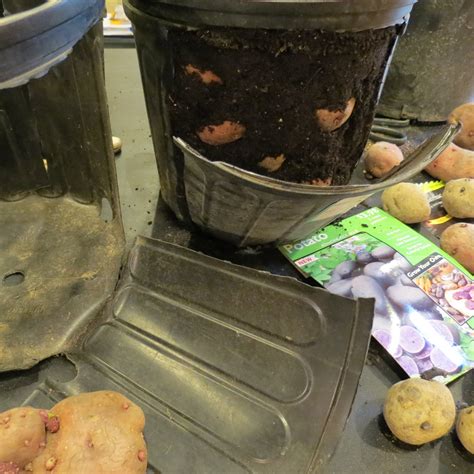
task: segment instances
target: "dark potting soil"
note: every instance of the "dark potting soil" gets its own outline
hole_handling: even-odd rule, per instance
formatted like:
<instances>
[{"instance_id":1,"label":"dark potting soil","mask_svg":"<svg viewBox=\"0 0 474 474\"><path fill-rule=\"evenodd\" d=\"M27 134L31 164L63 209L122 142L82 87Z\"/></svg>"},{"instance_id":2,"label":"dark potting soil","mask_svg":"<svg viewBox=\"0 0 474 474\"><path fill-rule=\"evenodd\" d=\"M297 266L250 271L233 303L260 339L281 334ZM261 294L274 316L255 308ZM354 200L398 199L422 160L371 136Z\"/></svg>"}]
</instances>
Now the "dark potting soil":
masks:
<instances>
[{"instance_id":1,"label":"dark potting soil","mask_svg":"<svg viewBox=\"0 0 474 474\"><path fill-rule=\"evenodd\" d=\"M323 31L301 31L257 30L216 28L196 31L172 29L168 33L173 55L175 75L169 96L171 122L174 135L183 139L211 161L224 161L250 171L293 182L310 182L314 180L331 180L332 184L346 184L362 153L368 137L378 94L391 45L395 37L395 28L351 33L339 33ZM204 143L196 134L206 126L223 124L226 120L245 126L245 134L234 142L217 146ZM315 118L315 109L342 110L351 97L357 100L349 121L333 132L322 131ZM277 171L268 172L258 164L266 157L276 157L283 154L286 159ZM221 80L205 84L197 73L189 73L189 67L211 72Z\"/></svg>"}]
</instances>

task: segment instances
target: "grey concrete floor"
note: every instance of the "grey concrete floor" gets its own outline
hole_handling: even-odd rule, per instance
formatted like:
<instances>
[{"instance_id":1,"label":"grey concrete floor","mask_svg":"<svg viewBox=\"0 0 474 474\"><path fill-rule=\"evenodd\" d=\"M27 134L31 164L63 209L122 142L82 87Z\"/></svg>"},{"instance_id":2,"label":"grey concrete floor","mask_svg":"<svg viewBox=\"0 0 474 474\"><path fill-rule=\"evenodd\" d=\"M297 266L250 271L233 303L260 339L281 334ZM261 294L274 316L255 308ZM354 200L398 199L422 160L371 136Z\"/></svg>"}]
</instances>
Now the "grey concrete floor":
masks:
<instances>
[{"instance_id":1,"label":"grey concrete floor","mask_svg":"<svg viewBox=\"0 0 474 474\"><path fill-rule=\"evenodd\" d=\"M124 227L128 246L137 235L150 236L153 216L159 192L159 181L147 116L136 51L134 48L120 47L121 48L105 47L105 69L106 83L113 135L120 137L123 142L122 153L116 157L116 164Z\"/></svg>"}]
</instances>

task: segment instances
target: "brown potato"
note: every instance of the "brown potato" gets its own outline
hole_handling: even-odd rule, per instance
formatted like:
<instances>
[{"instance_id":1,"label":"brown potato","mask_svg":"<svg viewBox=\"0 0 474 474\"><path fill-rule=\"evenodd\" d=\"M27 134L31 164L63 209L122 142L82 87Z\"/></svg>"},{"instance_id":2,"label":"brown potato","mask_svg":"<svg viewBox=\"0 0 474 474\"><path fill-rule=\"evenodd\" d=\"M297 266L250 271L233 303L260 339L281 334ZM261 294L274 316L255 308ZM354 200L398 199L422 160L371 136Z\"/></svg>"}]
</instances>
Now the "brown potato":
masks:
<instances>
[{"instance_id":1,"label":"brown potato","mask_svg":"<svg viewBox=\"0 0 474 474\"><path fill-rule=\"evenodd\" d=\"M314 113L315 114L315 118L321 129L327 132L331 132L339 128L346 123L349 119L354 109L356 103L356 99L352 97L348 100L344 109L338 109L334 110L326 109L316 109Z\"/></svg>"},{"instance_id":2,"label":"brown potato","mask_svg":"<svg viewBox=\"0 0 474 474\"><path fill-rule=\"evenodd\" d=\"M456 411L455 403L450 391L447 387L439 382L414 378L399 382L392 386L387 393L384 405L383 414L388 426L394 435L403 442L413 445L419 445L436 440L447 434L451 429L455 421Z\"/></svg>"},{"instance_id":3,"label":"brown potato","mask_svg":"<svg viewBox=\"0 0 474 474\"><path fill-rule=\"evenodd\" d=\"M259 166L270 172L270 173L275 172L279 169L280 169L286 159L284 154L281 154L276 157L266 156L260 163L259 161Z\"/></svg>"},{"instance_id":4,"label":"brown potato","mask_svg":"<svg viewBox=\"0 0 474 474\"><path fill-rule=\"evenodd\" d=\"M395 167L399 165L404 160L403 153L397 145L382 141L374 144L367 150L365 157L365 167L366 171L376 178L380 178L386 175Z\"/></svg>"},{"instance_id":5,"label":"brown potato","mask_svg":"<svg viewBox=\"0 0 474 474\"><path fill-rule=\"evenodd\" d=\"M454 143L462 148L474 151L474 103L468 103L458 107L452 111L448 118L449 123L454 123L461 122L462 126L461 130L454 139Z\"/></svg>"},{"instance_id":6,"label":"brown potato","mask_svg":"<svg viewBox=\"0 0 474 474\"><path fill-rule=\"evenodd\" d=\"M446 184L442 197L443 201L443 205L447 213L453 217L460 218L474 218L474 179L464 178L462 179L452 180Z\"/></svg>"},{"instance_id":7,"label":"brown potato","mask_svg":"<svg viewBox=\"0 0 474 474\"><path fill-rule=\"evenodd\" d=\"M457 421L456 426L456 432L458 437L462 444L469 453L474 454L474 406L471 406L464 409L459 412Z\"/></svg>"},{"instance_id":8,"label":"brown potato","mask_svg":"<svg viewBox=\"0 0 474 474\"><path fill-rule=\"evenodd\" d=\"M427 220L430 216L431 210L427 195L419 186L413 183L399 183L385 190L382 195L382 199L383 209L401 221L408 224L418 223Z\"/></svg>"},{"instance_id":9,"label":"brown potato","mask_svg":"<svg viewBox=\"0 0 474 474\"><path fill-rule=\"evenodd\" d=\"M197 132L198 137L205 143L214 146L218 146L228 144L238 140L243 137L246 131L246 127L236 122L228 121L224 121L223 123L216 125L207 125Z\"/></svg>"},{"instance_id":10,"label":"brown potato","mask_svg":"<svg viewBox=\"0 0 474 474\"><path fill-rule=\"evenodd\" d=\"M454 179L467 178L474 178L474 152L461 148L454 144L450 144L436 159L425 168L425 171L435 178L440 179L447 182Z\"/></svg>"},{"instance_id":11,"label":"brown potato","mask_svg":"<svg viewBox=\"0 0 474 474\"><path fill-rule=\"evenodd\" d=\"M60 418L60 428L56 433L47 433L47 447L33 462L33 473L38 474L45 474L54 470L54 474L124 474L142 474L146 472L147 464L147 452L143 434L145 419L141 409L119 393L106 391L86 393L70 397L55 405L52 412Z\"/></svg>"},{"instance_id":12,"label":"brown potato","mask_svg":"<svg viewBox=\"0 0 474 474\"><path fill-rule=\"evenodd\" d=\"M22 469L36 457L44 447L46 439L46 427L40 415L40 410L29 407L23 407L19 408L15 408L0 414L0 461L7 464L12 462Z\"/></svg>"},{"instance_id":13,"label":"brown potato","mask_svg":"<svg viewBox=\"0 0 474 474\"><path fill-rule=\"evenodd\" d=\"M455 259L470 272L474 274L474 224L462 223L458 223L450 226L441 234L440 241L441 248Z\"/></svg>"},{"instance_id":14,"label":"brown potato","mask_svg":"<svg viewBox=\"0 0 474 474\"><path fill-rule=\"evenodd\" d=\"M186 75L193 75L198 77L203 83L207 85L214 84L223 84L222 79L211 70L207 70L203 71L196 67L190 64L188 64L185 68Z\"/></svg>"}]
</instances>

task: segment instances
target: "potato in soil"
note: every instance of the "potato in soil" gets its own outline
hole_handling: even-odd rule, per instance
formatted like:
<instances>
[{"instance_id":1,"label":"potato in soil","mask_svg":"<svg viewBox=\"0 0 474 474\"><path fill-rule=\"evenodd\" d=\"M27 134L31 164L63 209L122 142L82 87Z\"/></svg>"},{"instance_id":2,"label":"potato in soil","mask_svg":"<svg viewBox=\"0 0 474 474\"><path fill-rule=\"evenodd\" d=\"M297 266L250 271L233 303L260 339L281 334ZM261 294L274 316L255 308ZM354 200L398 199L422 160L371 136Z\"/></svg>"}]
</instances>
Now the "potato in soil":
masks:
<instances>
[{"instance_id":1,"label":"potato in soil","mask_svg":"<svg viewBox=\"0 0 474 474\"><path fill-rule=\"evenodd\" d=\"M385 399L383 414L388 426L393 434L403 442L413 445L421 445L435 440L447 434L451 429L455 421L456 411L455 403L450 391L447 387L439 382L414 378L397 383L390 388Z\"/></svg>"},{"instance_id":2,"label":"potato in soil","mask_svg":"<svg viewBox=\"0 0 474 474\"><path fill-rule=\"evenodd\" d=\"M474 224L462 223L458 223L450 226L441 234L440 241L441 248L455 259L470 272L474 274Z\"/></svg>"},{"instance_id":3,"label":"potato in soil","mask_svg":"<svg viewBox=\"0 0 474 474\"><path fill-rule=\"evenodd\" d=\"M417 185L413 183L399 183L385 190L382 195L382 202L384 210L404 223L411 224L422 222L426 220L430 217L431 211L430 205L426 193Z\"/></svg>"},{"instance_id":4,"label":"potato in soil","mask_svg":"<svg viewBox=\"0 0 474 474\"><path fill-rule=\"evenodd\" d=\"M474 406L471 406L464 409L459 412L457 421L456 425L456 429L457 435L459 439L464 447L469 453L474 454Z\"/></svg>"},{"instance_id":5,"label":"potato in soil","mask_svg":"<svg viewBox=\"0 0 474 474\"><path fill-rule=\"evenodd\" d=\"M442 196L443 202L443 206L448 214L457 218L474 218L474 179L465 178L449 181L446 185Z\"/></svg>"},{"instance_id":6,"label":"potato in soil","mask_svg":"<svg viewBox=\"0 0 474 474\"><path fill-rule=\"evenodd\" d=\"M347 102L344 109L337 109L333 110L329 109L319 109L315 110L315 118L319 126L323 131L328 132L332 132L343 126L349 119L354 109L356 103L356 99L352 97Z\"/></svg>"},{"instance_id":7,"label":"potato in soil","mask_svg":"<svg viewBox=\"0 0 474 474\"><path fill-rule=\"evenodd\" d=\"M220 124L212 125L208 125L196 132L202 142L214 146L219 146L228 144L240 139L244 136L246 129L244 126L238 123L226 120Z\"/></svg>"}]
</instances>

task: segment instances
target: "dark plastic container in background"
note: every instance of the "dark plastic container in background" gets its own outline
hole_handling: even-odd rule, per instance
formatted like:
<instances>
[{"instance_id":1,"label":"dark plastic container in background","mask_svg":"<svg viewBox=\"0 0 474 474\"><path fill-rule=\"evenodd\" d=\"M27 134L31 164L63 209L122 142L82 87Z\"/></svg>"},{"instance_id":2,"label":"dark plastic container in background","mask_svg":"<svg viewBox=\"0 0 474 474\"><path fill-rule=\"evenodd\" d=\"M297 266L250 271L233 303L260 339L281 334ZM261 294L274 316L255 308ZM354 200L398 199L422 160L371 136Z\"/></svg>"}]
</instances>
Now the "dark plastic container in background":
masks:
<instances>
[{"instance_id":1,"label":"dark plastic container in background","mask_svg":"<svg viewBox=\"0 0 474 474\"><path fill-rule=\"evenodd\" d=\"M25 369L52 355L72 350L85 335L114 289L119 272L123 249L123 235L104 77L102 24L103 0L58 0L45 2L8 0L4 4L7 13L0 21L0 327L0 371Z\"/></svg>"},{"instance_id":2,"label":"dark plastic container in background","mask_svg":"<svg viewBox=\"0 0 474 474\"><path fill-rule=\"evenodd\" d=\"M260 1L238 2L231 0L214 1L180 0L175 1L163 0L149 1L125 0L125 9L135 28L135 35L147 105L160 178L161 191L165 201L180 219L189 219L206 231L218 237L232 242L239 246L284 241L303 237L309 232L332 220L386 185L393 184L393 180L377 187L367 184L354 188L350 185L323 187L299 184L267 178L218 162L211 162L191 149L182 141L175 147L168 109L168 94L174 75L171 49L167 37L169 27L198 28L217 26L283 29L323 29L349 32L382 28L397 25L401 34L415 0L310 1L283 2L279 1ZM394 46L393 42L387 51L387 60Z\"/></svg>"},{"instance_id":3,"label":"dark plastic container in background","mask_svg":"<svg viewBox=\"0 0 474 474\"><path fill-rule=\"evenodd\" d=\"M379 112L387 117L415 119L422 122L436 122L445 121L452 110L461 104L474 101L474 0L424 0L417 3L413 10L407 30L397 46L378 108Z\"/></svg>"}]
</instances>

